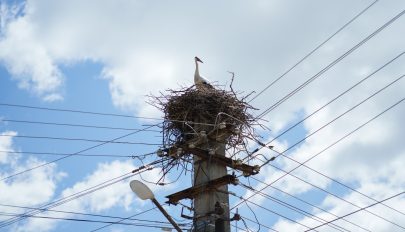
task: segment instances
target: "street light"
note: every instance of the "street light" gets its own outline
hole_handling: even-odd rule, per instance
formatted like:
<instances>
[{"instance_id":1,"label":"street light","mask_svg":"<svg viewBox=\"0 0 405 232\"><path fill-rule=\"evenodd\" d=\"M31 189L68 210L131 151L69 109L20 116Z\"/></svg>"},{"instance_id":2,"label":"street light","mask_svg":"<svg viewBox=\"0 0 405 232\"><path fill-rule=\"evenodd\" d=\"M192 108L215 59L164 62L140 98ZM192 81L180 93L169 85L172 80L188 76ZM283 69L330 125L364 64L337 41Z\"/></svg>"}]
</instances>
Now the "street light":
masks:
<instances>
[{"instance_id":1,"label":"street light","mask_svg":"<svg viewBox=\"0 0 405 232\"><path fill-rule=\"evenodd\" d=\"M137 180L132 180L130 183L130 187L133 192L141 199L144 200L151 200L163 214L174 227L178 232L183 232L161 205L155 198L153 193L146 185L141 182Z\"/></svg>"}]
</instances>

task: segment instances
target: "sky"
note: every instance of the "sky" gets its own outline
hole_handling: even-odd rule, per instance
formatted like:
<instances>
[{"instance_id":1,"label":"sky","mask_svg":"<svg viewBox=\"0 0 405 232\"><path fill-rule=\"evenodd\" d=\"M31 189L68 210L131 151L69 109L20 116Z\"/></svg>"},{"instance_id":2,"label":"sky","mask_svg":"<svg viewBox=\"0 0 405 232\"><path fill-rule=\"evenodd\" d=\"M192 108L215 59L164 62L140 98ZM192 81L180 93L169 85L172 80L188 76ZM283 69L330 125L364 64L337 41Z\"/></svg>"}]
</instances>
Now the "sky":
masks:
<instances>
[{"instance_id":1,"label":"sky","mask_svg":"<svg viewBox=\"0 0 405 232\"><path fill-rule=\"evenodd\" d=\"M405 130L404 81L401 76L405 74L405 17L401 13L405 8L403 0L355 0L325 1L321 0L183 1L77 0L0 0L0 221L0 231L93 231L105 225L100 231L159 231L169 226L161 213L156 210L146 211L154 206L137 198L129 189L129 180L138 179L148 184L162 204L166 196L191 186L191 173L179 176L180 170L174 170L166 177L164 186L151 184L161 174L158 167L51 209L76 213L45 211L35 215L48 218L26 218L10 225L3 223L13 215L24 213L28 207L37 208L125 174L157 158L155 152L161 143L161 134L157 125L162 113L146 103L148 95L193 84L194 56L201 58L200 72L211 81L227 87L232 79L228 71L235 72L234 89L246 94L254 92L248 100L257 109L251 112L255 117L265 113L261 122L269 129L259 129L263 142L271 142L275 150L285 154L261 169L260 173L251 178L240 178L241 182L258 190L264 187L264 183L275 183L261 191L269 197L254 195L241 185L229 187L237 196L230 196L231 209L236 205L245 222L232 223L232 231L304 231L404 191L405 187ZM321 227L316 231L403 231L405 227L405 196L400 195L385 202ZM165 207L179 224L190 222L181 217L181 205ZM147 221L123 220L133 225L111 225L97 221L115 221L141 213L133 218ZM53 162L63 154L75 154L84 150L89 156L75 155ZM278 154L263 148L260 153L268 159ZM25 170L50 162L41 168L14 175ZM304 119L302 123L280 136L285 130ZM121 143L102 143L121 137ZM250 199L241 205L239 197ZM293 160L307 163L299 167ZM292 172L283 178L283 170ZM65 219L82 219L87 221L74 221ZM263 163L256 158L254 165ZM88 114L82 111L105 114Z\"/></svg>"}]
</instances>

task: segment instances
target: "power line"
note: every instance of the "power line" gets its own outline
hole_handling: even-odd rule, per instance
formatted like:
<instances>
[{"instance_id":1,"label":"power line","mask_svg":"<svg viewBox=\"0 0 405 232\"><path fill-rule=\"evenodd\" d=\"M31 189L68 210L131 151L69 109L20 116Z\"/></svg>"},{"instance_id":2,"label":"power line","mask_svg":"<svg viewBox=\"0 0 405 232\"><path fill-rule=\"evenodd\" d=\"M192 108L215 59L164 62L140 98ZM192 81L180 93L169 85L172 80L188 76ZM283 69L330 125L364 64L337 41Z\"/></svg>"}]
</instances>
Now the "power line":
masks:
<instances>
[{"instance_id":1,"label":"power line","mask_svg":"<svg viewBox=\"0 0 405 232\"><path fill-rule=\"evenodd\" d=\"M376 0L369 5L357 14L351 19L325 40L316 47L310 52L302 58L285 72L280 76L268 85L251 99L249 102L253 101L255 99L277 82L295 68L310 56L314 53L325 44L329 41L335 36L343 30L354 21L363 14L376 3L379 1L377 0Z\"/></svg>"},{"instance_id":2,"label":"power line","mask_svg":"<svg viewBox=\"0 0 405 232\"><path fill-rule=\"evenodd\" d=\"M230 195L240 199L241 200L245 203L249 203L254 205L269 212L287 220L300 225L304 227L309 229L310 227L295 220L281 214L273 210L267 208L261 205L249 200L249 198L244 198L235 194L236 193L229 192ZM236 207L232 207L233 210ZM239 203L238 205L240 205Z\"/></svg>"},{"instance_id":3,"label":"power line","mask_svg":"<svg viewBox=\"0 0 405 232\"><path fill-rule=\"evenodd\" d=\"M307 230L306 231L316 230L314 229L321 227L330 223L338 220L345 217L352 215L356 213L367 209L368 208L372 207L376 205L394 198L399 196L405 193L405 192L401 192L392 196L377 202L365 207L363 207L357 210L350 213L344 215L332 220Z\"/></svg>"},{"instance_id":4,"label":"power line","mask_svg":"<svg viewBox=\"0 0 405 232\"><path fill-rule=\"evenodd\" d=\"M376 30L343 54L316 74L307 80L295 89L286 95L281 99L271 106L265 110L260 114L256 117L258 119L263 117L270 112L280 105L288 99L320 76L331 68L360 47L365 43L383 30L402 16L405 12L405 10L402 10L402 11L383 25Z\"/></svg>"},{"instance_id":5,"label":"power line","mask_svg":"<svg viewBox=\"0 0 405 232\"><path fill-rule=\"evenodd\" d=\"M315 134L337 120L353 110L367 101L392 85L404 77L405 75L402 75L396 79L380 89L350 108L336 117L334 118L330 121L317 129L287 148L283 152L279 152L275 151L279 154L274 158L276 158L280 156L293 148L299 144ZM262 147L266 146L266 144L262 144L265 145Z\"/></svg>"},{"instance_id":6,"label":"power line","mask_svg":"<svg viewBox=\"0 0 405 232\"><path fill-rule=\"evenodd\" d=\"M243 231L244 232L252 232L252 231L248 229L250 228L246 228L244 229L238 226L231 224L231 226L235 228L236 230L237 228L237 232ZM241 219L244 223L244 219L246 219L245 217L241 217ZM255 224L262 225L261 223L257 223ZM270 229L273 231L277 231L278 230Z\"/></svg>"},{"instance_id":7,"label":"power line","mask_svg":"<svg viewBox=\"0 0 405 232\"><path fill-rule=\"evenodd\" d=\"M364 78L359 81L355 84L338 95L323 105L304 118L297 122L293 125L288 128L281 133L279 134L270 141L266 143L266 146L294 128L326 107L344 95L349 92L362 83L372 77L381 70L405 54L405 52L401 52L401 53L368 75ZM263 148L265 146L263 146L253 151L256 152Z\"/></svg>"},{"instance_id":8,"label":"power line","mask_svg":"<svg viewBox=\"0 0 405 232\"><path fill-rule=\"evenodd\" d=\"M400 57L405 54L405 52L401 52L401 53L386 63L370 74L355 84L350 87L334 98L320 107L304 118L285 130L270 141L265 144L263 143L259 143L260 147L257 148L253 151L250 153L252 154L256 153L265 147L268 148L267 146L278 138L280 137L303 122L317 113L341 97L366 80L374 75L379 71ZM392 84L392 83L387 86L380 90L382 90L388 87L388 86ZM400 80L403 77L399 77ZM397 80L393 81L396 82Z\"/></svg>"},{"instance_id":9,"label":"power line","mask_svg":"<svg viewBox=\"0 0 405 232\"><path fill-rule=\"evenodd\" d=\"M162 144L149 143L143 142L138 142L120 141L100 140L94 139L78 138L62 137L42 136L21 135L5 134L0 134L0 137L10 137L17 138L36 139L44 139L53 140L72 141L78 141L89 142L102 143L121 144L127 144L144 145L157 146Z\"/></svg>"},{"instance_id":10,"label":"power line","mask_svg":"<svg viewBox=\"0 0 405 232\"><path fill-rule=\"evenodd\" d=\"M274 138L270 141L258 148L251 153L255 153L265 147L268 148L267 146L278 138L280 137L292 129L318 112L323 109L330 104L360 84L377 73L379 71L394 61L402 56L405 52L401 52L401 53L380 67L355 84L334 98L304 118L288 128ZM309 167L305 165L303 165L307 168L333 181L343 186L364 196L372 200L376 201L376 200L347 185L324 174ZM278 151L273 148L274 149L269 149L285 157L286 158L291 160L297 163L299 163L299 162L292 158L288 156L284 155L284 153ZM404 215L404 213L394 208L384 204L381 205L383 205L403 215Z\"/></svg>"},{"instance_id":11,"label":"power line","mask_svg":"<svg viewBox=\"0 0 405 232\"><path fill-rule=\"evenodd\" d=\"M271 227L264 224L263 223L259 223L255 221L244 216L242 216L240 217L251 222L256 223L254 224L259 224L259 225L268 229L272 231L279 232L279 231L272 228Z\"/></svg>"},{"instance_id":12,"label":"power line","mask_svg":"<svg viewBox=\"0 0 405 232\"><path fill-rule=\"evenodd\" d=\"M113 219L123 219L123 217L113 216L97 214L85 213L81 212L77 212L60 210L43 209L39 208L31 207L21 206L6 204L0 204L0 206L13 208L24 209L36 210L45 211L53 213L57 213L70 214L80 216L86 216L97 217ZM130 220L134 221L149 222L156 223L169 224L171 223L165 222L157 221L141 219L135 219L131 218ZM154 207L150 209L146 211L149 211L154 209L157 207ZM24 216L22 215L13 215L16 216ZM33 216L26 216L29 217L35 217Z\"/></svg>"},{"instance_id":13,"label":"power line","mask_svg":"<svg viewBox=\"0 0 405 232\"><path fill-rule=\"evenodd\" d=\"M286 195L306 204L307 205L319 210L335 217L339 217L335 214L331 213L331 212L321 208L302 199L278 188L273 186L268 186ZM341 219L348 223L352 224L352 225L357 227L363 230L371 232L370 230L363 227L346 219ZM268 184L258 179L253 176L251 176L251 178L262 184Z\"/></svg>"},{"instance_id":14,"label":"power line","mask_svg":"<svg viewBox=\"0 0 405 232\"><path fill-rule=\"evenodd\" d=\"M288 156L283 154L284 153L279 152L274 149L271 150L294 162L301 165L314 172L336 183L346 188L363 196L376 202L377 200L355 189L337 180L326 175L294 159ZM405 215L405 213L394 208L390 206L383 203L380 204L394 211L403 215Z\"/></svg>"},{"instance_id":15,"label":"power line","mask_svg":"<svg viewBox=\"0 0 405 232\"><path fill-rule=\"evenodd\" d=\"M374 96L393 84L394 83L404 77L405 75L402 75L402 76L398 78L392 82L376 92L371 95L360 102L354 106L347 110L343 113L336 117L332 120L322 126L313 132L306 136L302 139L290 146L282 152L279 152L279 155L276 156L276 158L282 154L289 150L308 138L318 132L322 129L329 125L344 115L357 107L373 97ZM316 156L314 156L304 162L299 164L299 165L290 171L291 172L302 166L302 165L310 160ZM391 109L391 107L395 106L404 100L405 100L405 98L403 98L395 104L389 108L387 109ZM279 178L280 180L283 176ZM380 114L378 116L382 114L380 112ZM385 111L384 111L382 112L387 112Z\"/></svg>"},{"instance_id":16,"label":"power line","mask_svg":"<svg viewBox=\"0 0 405 232\"><path fill-rule=\"evenodd\" d=\"M64 217L46 216L27 215L15 213L4 212L0 212L0 215L5 216L14 216L28 218L37 218L48 219L63 220L83 222L100 223L111 224L128 225L134 226L157 227L159 228L164 226L166 228L172 225L168 222L158 221L154 220L138 219L132 217L141 215L153 210L158 207L153 207L149 209L145 210L134 215L130 218L126 218L122 217L112 216L96 214L85 213L68 211L56 210L45 209L45 210L37 208L31 207L27 207L19 206L4 204L0 204L2 206L23 209L32 209L50 212L68 214L80 216L86 216L106 218L113 219L123 219L131 221L141 222L156 223L154 224L143 224L127 223L112 221L108 221L88 219L81 219ZM182 223L178 223L179 226L186 226L187 224Z\"/></svg>"},{"instance_id":17,"label":"power line","mask_svg":"<svg viewBox=\"0 0 405 232\"><path fill-rule=\"evenodd\" d=\"M94 157L103 157L122 158L132 158L132 159L140 157L144 157L149 155L156 154L156 151L155 151L153 152L152 152L140 155L123 155L95 154L76 154L75 156ZM26 151L22 152L18 151L11 151L0 150L0 153L19 154L25 154L42 155L61 156L65 156L70 155L69 153L65 153L45 152L40 152Z\"/></svg>"},{"instance_id":18,"label":"power line","mask_svg":"<svg viewBox=\"0 0 405 232\"><path fill-rule=\"evenodd\" d=\"M248 190L255 192L260 195L282 206L300 214L304 216L308 216L309 217L313 220L320 222L326 222L326 220L319 217L309 212L299 208L275 197L273 197L265 193L257 191L252 187L242 183L239 183L241 186ZM330 227L336 230L341 231L350 231L338 225L331 223Z\"/></svg>"},{"instance_id":19,"label":"power line","mask_svg":"<svg viewBox=\"0 0 405 232\"><path fill-rule=\"evenodd\" d=\"M152 162L147 165L140 166L140 167L130 172L111 179L105 181L89 188L83 190L49 203L42 206L37 209L39 210L32 210L24 214L26 215L34 215L40 213L45 210L47 210L66 203L79 198L86 195L102 189L132 177L140 173L145 172L153 168L152 166L164 161L162 158L161 160L157 160ZM21 217L15 217L4 221L0 223L0 228L10 225L23 219L25 219Z\"/></svg>"},{"instance_id":20,"label":"power line","mask_svg":"<svg viewBox=\"0 0 405 232\"><path fill-rule=\"evenodd\" d=\"M98 231L110 226L123 223L123 221L127 220L131 220L134 217L139 215L139 213L132 215L128 217L120 219L121 220L111 222L106 225L99 227L90 231L91 232ZM154 208L156 208L155 206Z\"/></svg>"},{"instance_id":21,"label":"power line","mask_svg":"<svg viewBox=\"0 0 405 232\"><path fill-rule=\"evenodd\" d=\"M402 98L402 99L398 101L377 115L362 124L358 127L342 137L316 154L312 156L304 162L302 163L304 164L310 160L314 158L332 147L338 143L362 128L363 127L393 108L401 103L405 100L405 98ZM273 165L269 164L269 165L285 172L286 174L281 177L283 177L287 175L290 175L295 177L307 183L311 184L310 183L305 181L300 178L295 176L296 175L291 174L291 170L287 172ZM366 211L388 222L404 229L403 227L380 216L369 211ZM320 189L344 201L357 207L360 207L356 205L327 191L322 189L322 188L317 187ZM276 181L277 181L282 178L279 178L274 181L268 184L264 187L259 190L259 193L263 191ZM240 202L231 209L233 209L243 203L241 202ZM255 193L245 199L249 199L256 195ZM316 185L314 185L310 184L314 186ZM297 168L293 169L294 170Z\"/></svg>"},{"instance_id":22,"label":"power line","mask_svg":"<svg viewBox=\"0 0 405 232\"><path fill-rule=\"evenodd\" d=\"M356 205L356 204L341 197L316 185L309 182L291 173L288 173L288 171L282 169L278 167L271 164L268 165L280 171L288 174L288 175L293 177L301 181L302 182L307 184L323 192L336 198L349 204L358 208L360 208L360 206ZM364 210L370 214L375 216L391 224L401 228L405 230L405 227L404 227L377 214L367 210ZM261 191L263 190L258 190Z\"/></svg>"},{"instance_id":23,"label":"power line","mask_svg":"<svg viewBox=\"0 0 405 232\"><path fill-rule=\"evenodd\" d=\"M141 226L150 227L157 227L160 225L151 226L149 226L154 224L142 224L128 223L124 223L120 222L116 223L112 221L108 221L89 219L81 219L64 217L46 216L39 216L33 215L27 216L22 214L10 213L4 212L0 212L0 215L5 216L17 216L29 218L51 219L56 220L64 220L82 222L101 223L108 223L106 224L113 223L123 225ZM157 223L163 223L167 224L168 223L162 222L154 222ZM151 221L149 220L139 220L142 221ZM132 219L136 221L138 220L134 219Z\"/></svg>"},{"instance_id":24,"label":"power line","mask_svg":"<svg viewBox=\"0 0 405 232\"><path fill-rule=\"evenodd\" d=\"M15 107L22 108L26 108L40 110L55 111L64 112L77 113L86 114L97 115L106 116L121 117L130 118L143 119L158 120L162 120L161 118L145 117L141 117L130 115L121 114L107 113L88 111L71 109L51 108L47 107L31 106L27 105L15 104L6 103L2 102L4 103L0 103L0 106Z\"/></svg>"},{"instance_id":25,"label":"power line","mask_svg":"<svg viewBox=\"0 0 405 232\"><path fill-rule=\"evenodd\" d=\"M44 211L48 210L57 206L68 202L72 200L76 199L89 193L92 193L95 188L96 190L100 189L109 182L116 183L120 181L124 178L129 176L132 173L127 173L117 177L103 182L90 188L83 190L65 197L59 199L55 201L42 206L37 208L37 209L24 213L24 216L16 217L3 221L0 224L0 228L10 225L24 219L26 217L31 215L35 215ZM116 181L114 180L118 180L117 182L113 182L111 181Z\"/></svg>"},{"instance_id":26,"label":"power line","mask_svg":"<svg viewBox=\"0 0 405 232\"><path fill-rule=\"evenodd\" d=\"M168 122L180 122L199 125L203 125L216 126L215 124L203 123L195 122L191 121L177 120L164 119L160 118L148 117L141 117L129 115L120 114L106 113L87 111L69 109L53 108L35 106L25 105L6 103L1 103L0 101L0 106L24 108L49 111L63 112L78 113L96 115L104 116L108 116L123 117L130 118L143 119L156 120Z\"/></svg>"},{"instance_id":27,"label":"power line","mask_svg":"<svg viewBox=\"0 0 405 232\"><path fill-rule=\"evenodd\" d=\"M383 87L358 103L342 113L327 123L317 129L306 136L302 139L290 146L282 152L280 153L284 153L290 150L299 144L315 134L329 125L345 115L372 98L386 89L394 84L398 81L402 79L405 75L402 75L396 79Z\"/></svg>"},{"instance_id":28,"label":"power line","mask_svg":"<svg viewBox=\"0 0 405 232\"><path fill-rule=\"evenodd\" d=\"M71 154L56 159L37 166L18 172L1 179L0 181L1 181L15 177L15 176L23 174L28 172L48 165L70 157L80 153L85 152L94 148L99 147L108 143L113 142L122 138L127 137L131 135L135 134L144 130L144 129L148 129L153 126L149 126L141 130L135 131L122 136L116 138L109 141L103 142L99 144L95 145Z\"/></svg>"},{"instance_id":29,"label":"power line","mask_svg":"<svg viewBox=\"0 0 405 232\"><path fill-rule=\"evenodd\" d=\"M281 152L276 152L280 154L276 156L276 158L283 154L307 139L326 127L335 121L348 113L370 99L378 94L398 81L404 77L405 75L403 75L391 82L387 85L375 92L371 95L358 103L344 112L333 119L316 130L306 136L302 139L290 146L283 151ZM303 165L303 164L298 165L295 169L291 170L292 171ZM284 176L281 176L278 180L282 178ZM399 102L396 103L399 104Z\"/></svg>"},{"instance_id":30,"label":"power line","mask_svg":"<svg viewBox=\"0 0 405 232\"><path fill-rule=\"evenodd\" d=\"M128 128L116 127L100 126L92 125L80 124L60 123L52 122L36 121L22 120L4 119L0 119L0 121L6 122L19 123L35 124L46 125L63 126L74 127L93 128L98 129L102 129L121 130L134 131L142 129L143 128ZM159 130L145 130L143 131L154 132L162 132Z\"/></svg>"}]
</instances>

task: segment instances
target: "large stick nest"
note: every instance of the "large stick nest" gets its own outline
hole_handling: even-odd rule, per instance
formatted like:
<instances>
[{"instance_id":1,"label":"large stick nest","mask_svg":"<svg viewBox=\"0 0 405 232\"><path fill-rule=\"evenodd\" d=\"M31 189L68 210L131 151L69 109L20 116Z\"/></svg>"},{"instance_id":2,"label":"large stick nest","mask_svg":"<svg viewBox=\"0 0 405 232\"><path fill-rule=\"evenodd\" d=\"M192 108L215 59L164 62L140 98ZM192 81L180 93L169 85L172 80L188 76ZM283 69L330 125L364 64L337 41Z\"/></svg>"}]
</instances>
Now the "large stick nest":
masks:
<instances>
[{"instance_id":1,"label":"large stick nest","mask_svg":"<svg viewBox=\"0 0 405 232\"><path fill-rule=\"evenodd\" d=\"M231 87L230 91L213 88L198 89L191 87L189 88L183 88L179 90L174 90L168 89L166 94L161 93L161 96L152 96L150 103L161 110L164 114L165 122L163 126L164 137L166 137L166 145L183 143L192 139L202 130L212 134L217 140L220 129L222 133L222 140L229 145L234 146L243 143L243 137L248 134L252 137L252 124L254 121L253 116L247 111L254 109L243 98L239 99L237 95Z\"/></svg>"}]
</instances>

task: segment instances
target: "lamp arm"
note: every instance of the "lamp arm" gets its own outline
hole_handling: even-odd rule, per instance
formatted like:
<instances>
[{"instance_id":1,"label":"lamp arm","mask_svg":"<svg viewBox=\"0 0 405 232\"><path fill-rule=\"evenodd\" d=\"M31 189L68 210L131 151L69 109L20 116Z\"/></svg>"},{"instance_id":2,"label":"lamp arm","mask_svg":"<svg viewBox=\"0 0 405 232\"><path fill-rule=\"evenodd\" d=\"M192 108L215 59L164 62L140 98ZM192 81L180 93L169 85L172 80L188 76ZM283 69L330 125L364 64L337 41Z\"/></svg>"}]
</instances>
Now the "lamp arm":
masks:
<instances>
[{"instance_id":1,"label":"lamp arm","mask_svg":"<svg viewBox=\"0 0 405 232\"><path fill-rule=\"evenodd\" d=\"M177 224L166 211L161 205L154 197L153 199L150 200L158 207L158 208L164 215L168 220L174 227L178 232L182 232L182 231L178 225Z\"/></svg>"}]
</instances>

